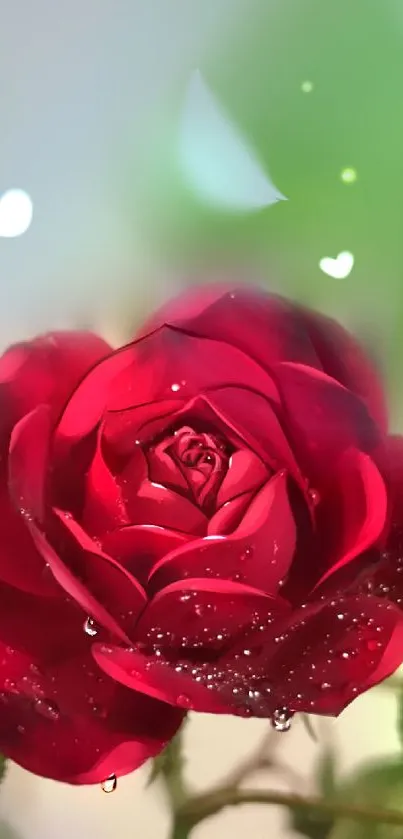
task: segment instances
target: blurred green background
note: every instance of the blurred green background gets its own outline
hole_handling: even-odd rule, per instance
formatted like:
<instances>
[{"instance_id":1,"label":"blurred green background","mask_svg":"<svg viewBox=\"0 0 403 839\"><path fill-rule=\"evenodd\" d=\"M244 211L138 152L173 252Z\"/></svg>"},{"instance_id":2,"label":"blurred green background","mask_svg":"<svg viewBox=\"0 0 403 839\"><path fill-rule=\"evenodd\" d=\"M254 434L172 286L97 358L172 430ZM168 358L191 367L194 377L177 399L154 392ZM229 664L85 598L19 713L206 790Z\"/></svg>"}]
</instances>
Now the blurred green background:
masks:
<instances>
[{"instance_id":1,"label":"blurred green background","mask_svg":"<svg viewBox=\"0 0 403 839\"><path fill-rule=\"evenodd\" d=\"M246 277L263 277L268 286L305 301L341 319L361 336L382 366L389 391L393 424L398 427L403 409L401 334L403 327L402 197L403 187L403 0L286 0L271 2L251 0L249 12L232 34L230 45L216 46L199 68L207 85L279 189L289 200L257 211L233 212L209 205L187 185L177 164L178 131L191 64L172 87L170 101L156 113L153 134L143 148L142 221L146 234L152 238L161 258L183 272L200 270L205 278L219 267L228 270L237 266ZM335 279L320 271L319 259L349 250L356 263L346 279ZM346 183L341 176L345 168L355 169L356 181ZM218 169L227 165L224 158L214 162Z\"/></svg>"}]
</instances>

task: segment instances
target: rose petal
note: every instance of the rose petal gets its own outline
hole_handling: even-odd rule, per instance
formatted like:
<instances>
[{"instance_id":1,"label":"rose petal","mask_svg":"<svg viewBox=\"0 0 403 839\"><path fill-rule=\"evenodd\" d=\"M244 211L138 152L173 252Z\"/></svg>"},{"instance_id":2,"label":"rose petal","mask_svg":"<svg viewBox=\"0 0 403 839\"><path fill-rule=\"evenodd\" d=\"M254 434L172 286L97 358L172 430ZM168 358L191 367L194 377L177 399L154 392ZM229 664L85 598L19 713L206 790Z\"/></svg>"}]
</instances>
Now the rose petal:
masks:
<instances>
[{"instance_id":1,"label":"rose petal","mask_svg":"<svg viewBox=\"0 0 403 839\"><path fill-rule=\"evenodd\" d=\"M252 451L245 449L241 449L232 454L229 461L228 470L217 495L217 508L231 499L243 493L254 491L266 481L269 476L267 468L263 462Z\"/></svg>"},{"instance_id":2,"label":"rose petal","mask_svg":"<svg viewBox=\"0 0 403 839\"><path fill-rule=\"evenodd\" d=\"M45 478L48 461L49 442L51 427L50 410L48 406L40 405L20 420L14 428L10 440L8 471L10 494L14 501L17 508L32 516L38 521L43 521L44 513L44 490Z\"/></svg>"},{"instance_id":3,"label":"rose petal","mask_svg":"<svg viewBox=\"0 0 403 839\"><path fill-rule=\"evenodd\" d=\"M271 363L282 360L302 361L313 366L321 366L301 314L300 308L290 301L279 296L270 294L259 288L238 287L228 283L222 284L207 285L185 291L158 311L146 325L144 331L157 328L163 323L171 324L199 336L222 341L238 348L267 368Z\"/></svg>"},{"instance_id":4,"label":"rose petal","mask_svg":"<svg viewBox=\"0 0 403 839\"><path fill-rule=\"evenodd\" d=\"M181 398L174 400L163 400L120 411L111 411L107 412L103 421L103 439L116 457L129 457L138 443L150 440L157 436L160 430L165 430L170 421L185 404Z\"/></svg>"},{"instance_id":5,"label":"rose petal","mask_svg":"<svg viewBox=\"0 0 403 839\"><path fill-rule=\"evenodd\" d=\"M325 545L332 542L332 530L335 555L329 557L329 566L318 582L316 588L366 550L377 543L384 529L387 510L387 497L385 485L377 468L369 456L355 450L350 450L344 455L340 464L338 480L334 482L332 497L328 500L328 514L322 525L326 530L323 537ZM340 513L336 521L336 511Z\"/></svg>"},{"instance_id":6,"label":"rose petal","mask_svg":"<svg viewBox=\"0 0 403 839\"><path fill-rule=\"evenodd\" d=\"M0 579L24 591L52 597L59 592L51 576L45 573L45 563L35 547L27 526L27 517L36 514L41 517L43 506L43 484L49 425L48 409L44 406L39 406L16 424L11 440L8 468L8 481L10 486L10 494L7 486L4 465L0 470L0 507L2 511L0 518ZM11 504L10 495L11 494L15 503Z\"/></svg>"},{"instance_id":7,"label":"rose petal","mask_svg":"<svg viewBox=\"0 0 403 839\"><path fill-rule=\"evenodd\" d=\"M162 485L156 484L147 480L142 483L135 499L128 495L125 499L128 514L133 524L151 524L197 535L206 530L207 522L205 515L189 499Z\"/></svg>"},{"instance_id":8,"label":"rose petal","mask_svg":"<svg viewBox=\"0 0 403 839\"><path fill-rule=\"evenodd\" d=\"M273 616L283 612L288 607L281 599L270 597L258 589L237 582L219 579L192 579L174 582L156 594L143 613L136 628L136 641L152 647L163 647L167 651L211 648L217 650L221 649L234 634L238 634L243 626L249 625L261 618L271 621Z\"/></svg>"},{"instance_id":9,"label":"rose petal","mask_svg":"<svg viewBox=\"0 0 403 839\"><path fill-rule=\"evenodd\" d=\"M225 503L219 509L212 517L209 522L207 530L207 536L221 536L226 535L234 531L241 521L252 500L254 494L251 490Z\"/></svg>"},{"instance_id":10,"label":"rose petal","mask_svg":"<svg viewBox=\"0 0 403 839\"><path fill-rule=\"evenodd\" d=\"M284 706L296 711L337 715L354 698L366 689L376 676L395 630L401 620L397 611L386 602L373 597L353 596L341 597L325 604L312 615L296 614L276 646L277 651L266 665L266 672L272 685L272 693L278 708ZM398 664L394 649L392 657L394 663ZM258 661L253 661L255 673L258 669Z\"/></svg>"},{"instance_id":11,"label":"rose petal","mask_svg":"<svg viewBox=\"0 0 403 839\"><path fill-rule=\"evenodd\" d=\"M135 525L118 529L106 535L102 542L102 549L121 564L142 583L146 583L151 566L173 549L187 543L189 538L186 534L153 525Z\"/></svg>"},{"instance_id":12,"label":"rose petal","mask_svg":"<svg viewBox=\"0 0 403 839\"><path fill-rule=\"evenodd\" d=\"M366 404L372 417L379 425L382 430L387 431L387 409L384 391L377 371L353 336L334 320L316 312L303 309L301 314L324 371L330 376L361 397Z\"/></svg>"},{"instance_id":13,"label":"rose petal","mask_svg":"<svg viewBox=\"0 0 403 839\"><path fill-rule=\"evenodd\" d=\"M241 349L264 367L278 361L293 361L320 369L358 395L365 401L373 418L385 429L387 414L383 390L377 373L359 345L350 334L332 319L295 304L291 301L257 288L235 287L227 282L187 290L161 308L145 326L144 332L165 323L179 327L199 336L224 341Z\"/></svg>"},{"instance_id":14,"label":"rose petal","mask_svg":"<svg viewBox=\"0 0 403 839\"><path fill-rule=\"evenodd\" d=\"M374 450L379 441L379 433L363 402L355 395L337 382L321 372L293 363L281 363L275 367L285 409L284 425L289 429L298 459L302 466L306 475L315 483L324 481L339 459L347 449L354 447L368 453Z\"/></svg>"},{"instance_id":15,"label":"rose petal","mask_svg":"<svg viewBox=\"0 0 403 839\"><path fill-rule=\"evenodd\" d=\"M234 433L242 440L242 444L249 448L270 468L275 471L285 468L301 486L306 487L291 448L278 419L270 403L259 394L240 388L218 388L199 400L200 410L203 403Z\"/></svg>"},{"instance_id":16,"label":"rose petal","mask_svg":"<svg viewBox=\"0 0 403 839\"><path fill-rule=\"evenodd\" d=\"M287 479L285 474L281 473L270 480L256 495L238 528L231 534L225 537L212 535L206 538L193 541L189 544L175 550L159 561L152 570L149 582L153 591L160 589L189 575L201 578L211 573L217 578L225 580L241 580L246 584L269 594L275 594L282 579L286 574L292 562L296 539L296 530L287 494Z\"/></svg>"},{"instance_id":17,"label":"rose petal","mask_svg":"<svg viewBox=\"0 0 403 839\"><path fill-rule=\"evenodd\" d=\"M206 686L198 683L193 679L189 678L190 668L180 664L177 668L162 665L158 659L152 660L138 652L109 645L94 644L93 649L94 658L103 671L117 682L129 688L143 693L147 696L187 710L195 708L202 709L206 713L229 713L228 708L216 694L210 693Z\"/></svg>"},{"instance_id":18,"label":"rose petal","mask_svg":"<svg viewBox=\"0 0 403 839\"><path fill-rule=\"evenodd\" d=\"M104 459L101 446L101 432L99 432L95 453L86 476L85 501L82 516L82 521L85 528L91 535L99 535L109 530L129 523L120 487L116 480L111 473Z\"/></svg>"},{"instance_id":19,"label":"rose petal","mask_svg":"<svg viewBox=\"0 0 403 839\"><path fill-rule=\"evenodd\" d=\"M220 386L245 385L257 391L275 403L279 402L277 389L270 375L252 359L239 350L222 342L199 338L176 329L164 326L132 345L133 365L117 375L108 399L108 411L124 410L128 408L169 399L176 395L179 400L187 399ZM135 370L135 388L134 384L133 370Z\"/></svg>"},{"instance_id":20,"label":"rose petal","mask_svg":"<svg viewBox=\"0 0 403 839\"><path fill-rule=\"evenodd\" d=\"M43 673L24 655L16 651L13 657L13 683L9 677L10 671L6 665L1 664L0 678L6 686L1 695L0 736L0 748L4 754L31 772L73 784L100 783L113 773L118 777L129 772L160 751L174 734L183 718L183 713L163 705L143 695L119 686L106 676L97 675L95 664L89 655L61 659ZM1 658L7 662L7 656L3 646Z\"/></svg>"},{"instance_id":21,"label":"rose petal","mask_svg":"<svg viewBox=\"0 0 403 839\"><path fill-rule=\"evenodd\" d=\"M33 522L30 522L29 527L35 544L59 584L83 609L85 614L93 618L97 622L126 643L130 642L129 638L123 631L118 623L96 599L65 564L47 540L44 534L40 532Z\"/></svg>"},{"instance_id":22,"label":"rose petal","mask_svg":"<svg viewBox=\"0 0 403 839\"><path fill-rule=\"evenodd\" d=\"M10 429L20 418L41 403L50 405L52 409L52 417L56 417L74 388L85 372L111 351L107 343L97 336L88 332L69 332L65 331L41 336L31 341L12 346L0 358L0 388L2 392L2 427Z\"/></svg>"},{"instance_id":23,"label":"rose petal","mask_svg":"<svg viewBox=\"0 0 403 839\"><path fill-rule=\"evenodd\" d=\"M78 552L78 565L81 581L96 600L119 624L125 632L130 633L134 626L136 619L146 605L147 597L140 583L123 567L111 557L104 553L72 517L56 509L55 513L70 537L70 543L67 542L69 553Z\"/></svg>"}]
</instances>

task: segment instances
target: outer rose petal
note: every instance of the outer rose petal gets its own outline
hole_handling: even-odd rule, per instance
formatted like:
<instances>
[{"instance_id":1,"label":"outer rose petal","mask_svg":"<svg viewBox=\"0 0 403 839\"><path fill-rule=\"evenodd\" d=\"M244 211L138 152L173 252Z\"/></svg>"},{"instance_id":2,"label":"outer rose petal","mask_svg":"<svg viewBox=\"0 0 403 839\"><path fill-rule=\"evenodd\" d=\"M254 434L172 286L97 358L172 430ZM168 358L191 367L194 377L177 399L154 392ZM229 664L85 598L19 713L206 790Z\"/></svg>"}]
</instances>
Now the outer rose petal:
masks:
<instances>
[{"instance_id":1,"label":"outer rose petal","mask_svg":"<svg viewBox=\"0 0 403 839\"><path fill-rule=\"evenodd\" d=\"M0 644L0 656L3 662L12 657L12 669L7 667L5 680L0 671L0 679L3 683L0 720L0 748L4 754L30 771L43 776L74 784L100 783L112 773L117 776L128 773L159 752L176 731L183 718L182 712L118 685L106 676L100 674L89 654L78 657L71 656L47 667L44 673L27 656L17 651L8 656L5 646Z\"/></svg>"},{"instance_id":2,"label":"outer rose petal","mask_svg":"<svg viewBox=\"0 0 403 839\"><path fill-rule=\"evenodd\" d=\"M332 319L295 304L291 301L268 293L260 289L237 288L230 284L215 284L187 291L160 309L145 326L144 332L165 323L172 324L199 336L221 340L241 349L265 367L277 361L296 361L322 370L361 397L366 403L373 418L385 430L387 414L383 389L377 373L357 341L341 326Z\"/></svg>"},{"instance_id":3,"label":"outer rose petal","mask_svg":"<svg viewBox=\"0 0 403 839\"><path fill-rule=\"evenodd\" d=\"M49 334L9 348L0 359L0 392L2 400L2 410L1 427L11 429L15 422L39 404L44 403L51 405L55 417L84 374L97 362L111 352L109 345L95 334L84 332L61 332Z\"/></svg>"},{"instance_id":4,"label":"outer rose petal","mask_svg":"<svg viewBox=\"0 0 403 839\"><path fill-rule=\"evenodd\" d=\"M299 364L281 362L275 369L285 410L284 423L291 437L298 461L305 473L311 480L323 483L341 456L350 448L355 448L367 453L373 452L380 443L381 435L362 400L337 382L323 373Z\"/></svg>"},{"instance_id":5,"label":"outer rose petal","mask_svg":"<svg viewBox=\"0 0 403 839\"><path fill-rule=\"evenodd\" d=\"M0 479L0 579L24 591L42 595L54 596L59 593L52 576L45 573L45 564L43 558L37 550L29 533L25 516L31 515L31 511L41 516L43 496L42 489L45 457L47 452L49 425L49 409L45 406L41 405L23 418L14 428L10 444L8 471L10 490L7 485L6 476L1 468ZM9 495L15 500L13 504Z\"/></svg>"},{"instance_id":6,"label":"outer rose petal","mask_svg":"<svg viewBox=\"0 0 403 839\"><path fill-rule=\"evenodd\" d=\"M339 465L339 473L334 478L334 483L330 491L330 499L324 501L325 513L322 523L323 534L323 554L328 550L329 566L315 586L316 589L330 577L368 549L377 544L385 527L387 511L387 495L385 485L380 473L370 457L355 450L351 450L344 455ZM332 547L335 552L332 557Z\"/></svg>"}]
</instances>

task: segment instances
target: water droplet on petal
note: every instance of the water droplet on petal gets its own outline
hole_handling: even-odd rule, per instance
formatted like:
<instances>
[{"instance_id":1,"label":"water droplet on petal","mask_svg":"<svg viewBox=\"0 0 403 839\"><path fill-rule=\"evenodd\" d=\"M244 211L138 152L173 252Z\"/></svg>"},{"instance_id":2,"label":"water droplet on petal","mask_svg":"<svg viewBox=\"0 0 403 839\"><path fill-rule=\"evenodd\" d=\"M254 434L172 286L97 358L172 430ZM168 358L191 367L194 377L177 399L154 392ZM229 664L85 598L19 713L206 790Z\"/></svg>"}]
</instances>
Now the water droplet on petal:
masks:
<instances>
[{"instance_id":1,"label":"water droplet on petal","mask_svg":"<svg viewBox=\"0 0 403 839\"><path fill-rule=\"evenodd\" d=\"M108 793L114 792L116 790L117 784L117 780L116 776L113 774L103 781L101 785L103 792Z\"/></svg>"},{"instance_id":2,"label":"water droplet on petal","mask_svg":"<svg viewBox=\"0 0 403 839\"><path fill-rule=\"evenodd\" d=\"M283 707L275 710L271 719L272 725L275 730L280 732L284 732L289 731L291 727L292 713L288 709Z\"/></svg>"},{"instance_id":3,"label":"water droplet on petal","mask_svg":"<svg viewBox=\"0 0 403 839\"><path fill-rule=\"evenodd\" d=\"M185 708L189 708L189 710L192 706L191 700L189 696L185 694L179 694L177 698L177 702L180 707Z\"/></svg>"},{"instance_id":4,"label":"water droplet on petal","mask_svg":"<svg viewBox=\"0 0 403 839\"><path fill-rule=\"evenodd\" d=\"M90 617L87 617L87 618L84 623L84 632L88 635L92 637L97 635L98 633L98 629L95 624L94 620Z\"/></svg>"},{"instance_id":5,"label":"water droplet on petal","mask_svg":"<svg viewBox=\"0 0 403 839\"><path fill-rule=\"evenodd\" d=\"M317 506L319 504L320 500L320 494L318 490L314 489L309 489L308 492L309 497L313 506Z\"/></svg>"},{"instance_id":6,"label":"water droplet on petal","mask_svg":"<svg viewBox=\"0 0 403 839\"><path fill-rule=\"evenodd\" d=\"M55 703L49 700L37 699L34 704L35 711L47 719L55 721L59 719L60 715L59 709Z\"/></svg>"},{"instance_id":7,"label":"water droplet on petal","mask_svg":"<svg viewBox=\"0 0 403 839\"><path fill-rule=\"evenodd\" d=\"M180 389L180 384L178 383L173 383L171 386L171 390L174 392L178 392Z\"/></svg>"},{"instance_id":8,"label":"water droplet on petal","mask_svg":"<svg viewBox=\"0 0 403 839\"><path fill-rule=\"evenodd\" d=\"M247 546L241 555L240 558L241 561L245 561L249 559L253 556L253 549L251 546Z\"/></svg>"},{"instance_id":9,"label":"water droplet on petal","mask_svg":"<svg viewBox=\"0 0 403 839\"><path fill-rule=\"evenodd\" d=\"M211 603L207 603L203 604L195 604L195 612L197 616L202 617L214 613L217 609L216 605Z\"/></svg>"}]
</instances>

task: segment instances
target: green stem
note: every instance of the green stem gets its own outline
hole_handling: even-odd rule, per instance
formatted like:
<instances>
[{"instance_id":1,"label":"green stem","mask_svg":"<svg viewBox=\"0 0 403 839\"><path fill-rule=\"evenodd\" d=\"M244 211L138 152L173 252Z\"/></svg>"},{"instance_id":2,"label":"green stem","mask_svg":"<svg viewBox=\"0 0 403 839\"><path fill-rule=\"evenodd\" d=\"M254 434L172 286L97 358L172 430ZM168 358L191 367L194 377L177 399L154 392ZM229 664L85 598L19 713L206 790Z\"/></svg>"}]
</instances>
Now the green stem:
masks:
<instances>
[{"instance_id":1,"label":"green stem","mask_svg":"<svg viewBox=\"0 0 403 839\"><path fill-rule=\"evenodd\" d=\"M174 815L174 819L170 835L170 839L188 839L194 826L194 822L191 822L187 820Z\"/></svg>"},{"instance_id":2,"label":"green stem","mask_svg":"<svg viewBox=\"0 0 403 839\"><path fill-rule=\"evenodd\" d=\"M289 794L275 791L253 790L242 790L231 788L222 788L187 800L178 811L178 817L193 826L204 819L215 814L225 807L251 803L256 804L270 804L284 806L294 810L304 810L319 813L336 818L346 818L361 822L372 822L403 826L403 812L362 807L357 805L345 804L340 801L322 799L314 797L300 797L294 794ZM182 834L174 835L174 839L178 839Z\"/></svg>"}]
</instances>

